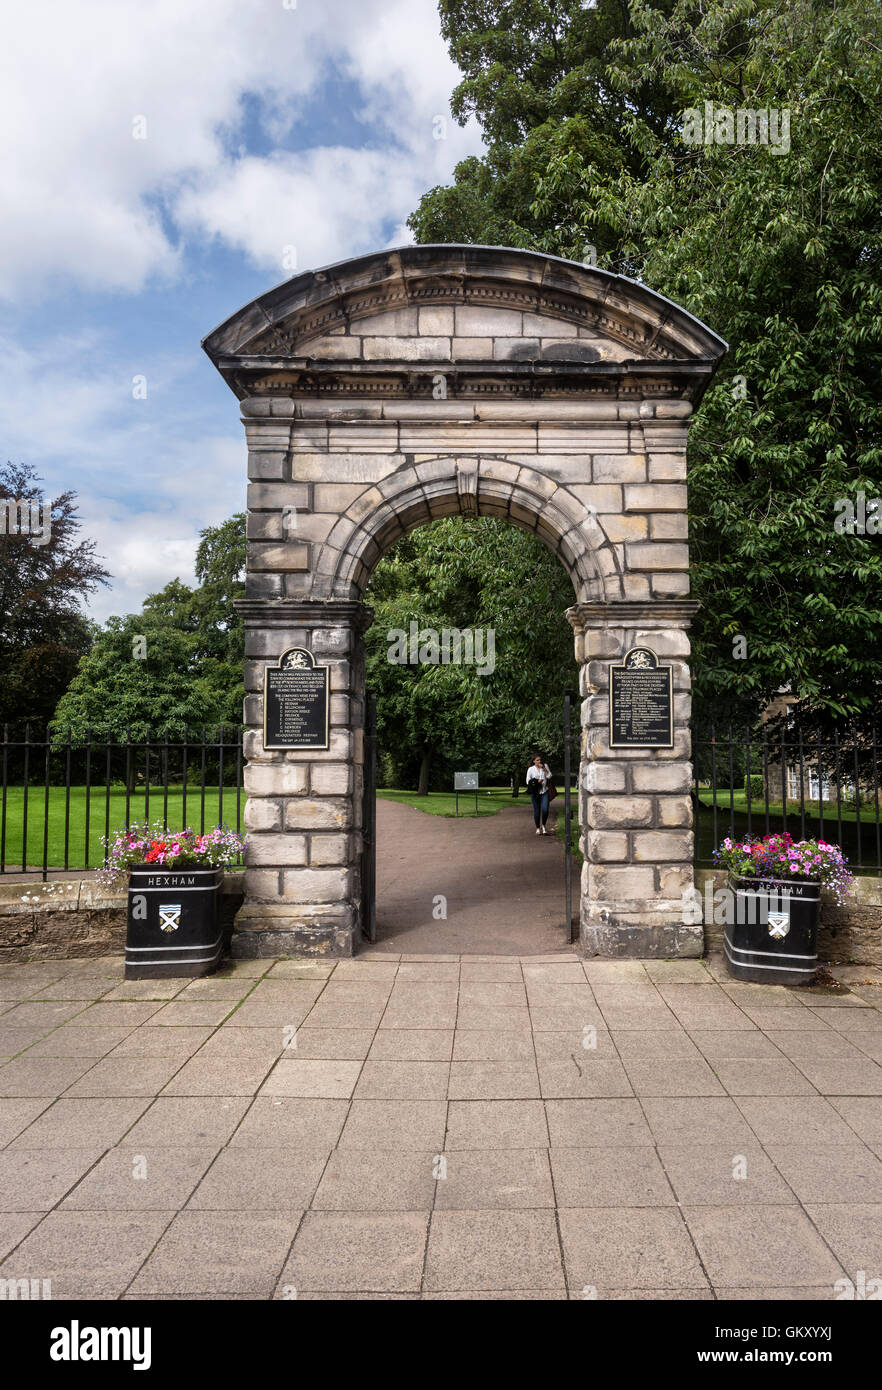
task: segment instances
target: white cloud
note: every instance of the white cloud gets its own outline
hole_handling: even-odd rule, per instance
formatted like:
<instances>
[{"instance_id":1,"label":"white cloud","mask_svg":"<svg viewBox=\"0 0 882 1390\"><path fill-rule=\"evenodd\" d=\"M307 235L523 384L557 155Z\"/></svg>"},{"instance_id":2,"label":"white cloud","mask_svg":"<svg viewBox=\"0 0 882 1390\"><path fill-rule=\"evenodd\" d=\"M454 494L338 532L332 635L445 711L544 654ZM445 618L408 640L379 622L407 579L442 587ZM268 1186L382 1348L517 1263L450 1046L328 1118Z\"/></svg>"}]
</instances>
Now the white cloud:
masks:
<instances>
[{"instance_id":1,"label":"white cloud","mask_svg":"<svg viewBox=\"0 0 882 1390\"><path fill-rule=\"evenodd\" d=\"M476 126L460 129L449 117L449 95L458 77L440 37L436 0L300 0L292 10L280 0L32 0L5 13L0 63L0 298L43 323L41 299L61 290L52 332L0 340L5 372L0 414L3 457L33 464L46 480L46 492L77 491L84 536L94 539L113 576L113 589L99 591L88 607L95 618L138 610L145 595L177 576L189 583L199 531L245 507L246 452L233 401L219 411L195 342L176 339L171 325L164 349L149 354L154 334L129 335L103 314L106 295L146 295L154 282L185 281L209 245L220 244L268 271L268 285L293 272L282 264L283 247L296 245L298 270L411 238L404 222L427 187L449 180L456 161L481 148ZM341 78L364 137L350 146L322 132L316 116ZM147 375L147 400L134 400L131 380L137 372ZM77 319L67 319L66 288L94 295L68 301ZM132 139L137 117L145 117L147 139ZM148 360L131 360L130 340ZM234 284L228 309L241 301ZM439 140L437 116L447 117Z\"/></svg>"},{"instance_id":2,"label":"white cloud","mask_svg":"<svg viewBox=\"0 0 882 1390\"><path fill-rule=\"evenodd\" d=\"M94 333L57 337L38 349L28 349L0 340L0 350L6 364L5 388L0 400L0 431L6 458L31 464L44 479L44 495L50 497L72 488L77 494L82 538L92 539L112 577L112 587L99 589L88 602L89 615L100 621L109 615L138 611L145 596L177 577L190 584L199 532L244 508L247 479L245 439L239 432L234 410L222 418L230 422L230 435L216 434L217 418L192 394L193 359L158 358L145 364L149 395L143 402L132 398L130 378L108 362L114 349Z\"/></svg>"},{"instance_id":3,"label":"white cloud","mask_svg":"<svg viewBox=\"0 0 882 1390\"><path fill-rule=\"evenodd\" d=\"M278 281L298 270L335 262L355 252L380 247L385 239L383 228L392 217L399 221L414 207L425 185L417 169L393 152L337 148L312 149L305 154L235 160L180 196L176 209L178 221L196 234L215 237L249 255L256 262L273 269ZM412 239L403 225L404 241ZM289 247L296 250L295 266Z\"/></svg>"},{"instance_id":4,"label":"white cloud","mask_svg":"<svg viewBox=\"0 0 882 1390\"><path fill-rule=\"evenodd\" d=\"M303 267L373 245L383 220L401 222L425 188L448 177L457 159L479 147L477 132L447 123L447 140L432 139L432 119L445 112L456 75L440 36L435 0L300 0L295 10L276 0L163 0L115 3L104 0L33 0L6 13L0 81L4 218L0 219L0 294L11 299L34 295L65 279L88 288L138 292L151 276L172 277L178 272L186 235L226 240L259 264L277 264L293 223ZM306 148L296 140L297 122L324 78L336 71L358 84L370 151ZM241 153L246 98L256 99L265 135L279 142L294 120L286 151ZM147 139L133 139L133 121L145 118Z\"/></svg>"}]
</instances>

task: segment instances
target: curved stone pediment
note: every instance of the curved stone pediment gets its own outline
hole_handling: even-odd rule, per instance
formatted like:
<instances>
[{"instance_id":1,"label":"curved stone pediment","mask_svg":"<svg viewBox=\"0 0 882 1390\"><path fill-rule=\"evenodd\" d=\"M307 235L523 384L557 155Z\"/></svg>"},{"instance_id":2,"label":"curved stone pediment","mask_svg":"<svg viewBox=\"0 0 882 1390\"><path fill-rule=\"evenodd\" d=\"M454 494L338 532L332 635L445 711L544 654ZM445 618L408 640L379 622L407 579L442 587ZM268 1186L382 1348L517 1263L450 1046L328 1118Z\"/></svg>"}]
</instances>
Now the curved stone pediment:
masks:
<instances>
[{"instance_id":1,"label":"curved stone pediment","mask_svg":"<svg viewBox=\"0 0 882 1390\"><path fill-rule=\"evenodd\" d=\"M478 246L422 245L381 252L293 277L236 313L206 338L202 346L230 382L243 369L360 363L361 372L401 364L533 363L550 364L705 364L712 369L726 350L726 344L700 321L646 286L600 269L533 252Z\"/></svg>"}]
</instances>

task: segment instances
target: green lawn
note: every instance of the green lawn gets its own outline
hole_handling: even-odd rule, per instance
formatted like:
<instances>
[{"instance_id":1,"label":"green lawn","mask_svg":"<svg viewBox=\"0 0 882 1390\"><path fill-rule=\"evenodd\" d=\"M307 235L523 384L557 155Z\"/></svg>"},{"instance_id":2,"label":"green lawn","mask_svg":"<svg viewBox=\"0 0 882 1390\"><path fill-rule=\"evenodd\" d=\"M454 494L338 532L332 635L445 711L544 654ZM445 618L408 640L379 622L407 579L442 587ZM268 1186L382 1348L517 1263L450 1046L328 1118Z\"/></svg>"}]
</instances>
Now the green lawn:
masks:
<instances>
[{"instance_id":1,"label":"green lawn","mask_svg":"<svg viewBox=\"0 0 882 1390\"><path fill-rule=\"evenodd\" d=\"M456 797L454 792L431 792L423 797L412 791L382 788L377 790L378 798L411 806L430 815L452 817L456 816ZM529 799L524 792L517 798L512 798L510 786L509 787L480 788L478 792L478 816L493 815L506 807L529 804ZM459 792L459 812L461 817L468 816L475 817L475 791Z\"/></svg>"},{"instance_id":2,"label":"green lawn","mask_svg":"<svg viewBox=\"0 0 882 1390\"><path fill-rule=\"evenodd\" d=\"M104 787L93 788L90 797L89 852L86 858L86 793L83 785L70 788L67 866L73 869L99 866L103 860L102 838L108 820L111 832L125 822L126 800L123 786L111 786L109 805ZM716 846L728 833L740 838L747 833L747 804L744 790L731 793L717 790L717 829L714 833L712 793L702 787L696 829L696 862L709 865ZM3 859L7 871L22 867L22 787L7 789ZM50 787L47 865L54 868L65 867L65 788ZM842 836L838 831L835 804L825 803L823 837L841 844L853 870L858 867L858 826L855 810L842 810ZM378 798L412 806L427 814L452 817L457 813L454 792L432 792L421 798L411 791L378 789ZM27 864L31 867L42 865L44 788L30 787L28 799ZM236 827L236 789L225 786L221 811L216 788L205 789L204 822L207 828L222 821ZM511 806L529 806L526 792L512 799L510 787L491 787L478 790L478 815L489 816ZM869 807L861 812L860 837L863 868L874 871L877 857L877 830ZM182 787L178 784L168 789L168 824L175 830L184 825ZM195 786L187 790L187 821L196 829L201 828L201 791ZM809 837L820 835L817 803L806 803L805 835ZM765 805L753 801L751 827L754 834L765 834ZM130 797L130 820L145 818L144 788ZM149 800L149 819L163 817L163 790L153 788ZM459 793L460 816L475 817L474 793ZM795 838L801 838L800 814L788 804L787 826ZM781 829L781 802L770 804L770 828ZM562 798L552 804L552 821L557 811L559 836L563 831ZM578 832L575 794L573 801L573 838L577 844ZM245 797L242 793L239 806L244 809Z\"/></svg>"},{"instance_id":3,"label":"green lawn","mask_svg":"<svg viewBox=\"0 0 882 1390\"><path fill-rule=\"evenodd\" d=\"M104 787L92 788L89 800L88 859L86 855L86 790L83 785L70 788L67 867L75 869L100 866L104 856L101 840L108 819L111 833L124 824L126 817L126 799L124 786L111 786L109 799ZM7 870L21 869L23 850L23 788L7 788L6 796L4 862ZM50 787L47 860L49 867L65 867L65 788ZM26 856L29 867L40 866L43 860L44 807L44 787L29 787ZM234 829L236 820L236 787L224 787L222 815L219 811L218 789L206 788L204 804L205 826L209 828L223 820ZM183 828L183 790L180 784L168 788L168 825L173 829ZM201 829L201 787L187 787L187 822L195 829ZM143 787L130 797L129 820L145 820L145 800ZM149 799L149 820L162 819L164 813L162 788L152 788ZM2 812L0 808L0 840L3 839ZM239 804L244 807L244 793Z\"/></svg>"}]
</instances>

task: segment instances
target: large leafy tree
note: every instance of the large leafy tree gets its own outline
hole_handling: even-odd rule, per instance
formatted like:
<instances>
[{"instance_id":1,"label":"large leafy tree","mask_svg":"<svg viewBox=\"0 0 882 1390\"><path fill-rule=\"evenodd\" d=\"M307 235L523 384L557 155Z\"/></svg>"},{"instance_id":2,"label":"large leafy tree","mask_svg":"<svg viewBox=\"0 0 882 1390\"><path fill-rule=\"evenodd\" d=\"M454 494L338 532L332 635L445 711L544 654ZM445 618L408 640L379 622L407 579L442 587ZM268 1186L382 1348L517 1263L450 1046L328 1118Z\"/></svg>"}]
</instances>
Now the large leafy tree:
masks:
<instances>
[{"instance_id":1,"label":"large leafy tree","mask_svg":"<svg viewBox=\"0 0 882 1390\"><path fill-rule=\"evenodd\" d=\"M375 621L367 633L368 684L378 695L378 735L389 775L396 785L413 785L424 794L431 785L448 785L454 765L476 767L483 776L515 776L519 784L534 749L556 760L561 752L562 696L576 685L572 631L563 613L574 600L573 589L561 565L537 539L496 518L462 520L457 517L417 529L402 540L377 564L366 599L375 609ZM411 624L420 632L478 628L485 634L483 653L488 654L488 633L493 633L493 660L480 675L478 664L400 662L395 633L405 632L410 640Z\"/></svg>"},{"instance_id":2,"label":"large leafy tree","mask_svg":"<svg viewBox=\"0 0 882 1390\"><path fill-rule=\"evenodd\" d=\"M638 93L623 93L610 79L608 68L616 41L635 34L627 0L598 0L589 6L582 0L439 0L441 27L452 57L464 74L450 101L453 114L462 124L473 114L480 122L488 153L462 161L456 168L453 185L429 190L408 222L420 242L464 242L541 247L549 225L567 224L573 215L564 193L555 210L534 208L537 185L541 184L550 160L569 150L573 158L603 170L610 178L625 169L640 173L641 154L621 137L622 123L634 109L651 130L662 132L674 112L670 93L663 79L647 81ZM599 255L611 256L616 239L600 226L589 237Z\"/></svg>"},{"instance_id":3,"label":"large leafy tree","mask_svg":"<svg viewBox=\"0 0 882 1390\"><path fill-rule=\"evenodd\" d=\"M95 542L81 539L75 492L66 491L53 499L46 498L33 468L9 463L0 470L0 501L10 504L2 510L6 525L0 525L0 723L46 722L92 641L95 629L82 612L81 601L110 578L95 554ZM41 521L49 521L47 537Z\"/></svg>"},{"instance_id":4,"label":"large leafy tree","mask_svg":"<svg viewBox=\"0 0 882 1390\"><path fill-rule=\"evenodd\" d=\"M697 709L748 721L785 685L799 699L804 725L824 728L843 717L866 729L879 709L878 651L882 632L882 541L871 522L864 534L834 530L838 499L882 496L882 314L880 310L880 219L882 169L875 149L882 110L882 69L877 16L860 0L630 0L622 22L598 55L604 78L596 91L605 115L588 117L593 130L613 133L623 151L616 166L603 149L579 146L566 119L550 130L534 100L536 82L524 66L500 73L500 28L511 27L511 52L529 43L532 7L489 4L449 7L485 15L485 28L472 27L469 52L452 42L451 52L467 63L463 94L495 140L505 139L516 162L542 129L548 167L528 176L513 201L523 212L509 220L512 242L582 259L586 242L598 246L601 264L638 277L707 320L732 347L693 424L689 453L693 592L703 605L694 630ZM788 110L791 147L777 154L760 145L686 144L681 135L684 111L707 103L753 110ZM435 233L439 209L455 207L454 193L435 190L425 198L412 223L422 240ZM574 6L560 6L556 51L567 57L585 27ZM493 170L493 144L480 176L495 186L483 199L489 217L507 182ZM548 101L567 88L567 75L551 70ZM524 87L522 128L512 121L518 83ZM491 222L459 223L482 240Z\"/></svg>"},{"instance_id":5,"label":"large leafy tree","mask_svg":"<svg viewBox=\"0 0 882 1390\"><path fill-rule=\"evenodd\" d=\"M241 723L244 646L242 625L231 604L244 593L245 517L240 513L221 525L202 531L195 564L198 586L193 589L176 579L145 600L140 614L109 618L55 711L55 733L62 739L69 727L77 737L89 729L130 730L134 740L168 729L172 736L223 723Z\"/></svg>"},{"instance_id":6,"label":"large leafy tree","mask_svg":"<svg viewBox=\"0 0 882 1390\"><path fill-rule=\"evenodd\" d=\"M693 426L690 450L690 497L695 593L703 605L696 628L696 687L703 708L748 718L784 685L798 698L804 727L824 727L843 717L865 728L876 719L880 691L878 653L882 631L882 537L836 531L837 499L882 496L882 245L879 214L882 172L874 144L882 115L882 64L873 14L858 0L714 0L700 9L680 0L668 16L651 3L633 3L637 37L623 45L614 77L625 93L663 73L683 109L715 105L789 110L790 149L776 154L761 145L686 144L679 138L661 137L636 115L627 120L628 138L643 154L648 175L641 181L628 172L606 186L567 153L548 170L556 202L565 191L587 227L603 221L643 278L708 321L728 339L731 350ZM579 227L562 250L572 252L583 237Z\"/></svg>"}]
</instances>

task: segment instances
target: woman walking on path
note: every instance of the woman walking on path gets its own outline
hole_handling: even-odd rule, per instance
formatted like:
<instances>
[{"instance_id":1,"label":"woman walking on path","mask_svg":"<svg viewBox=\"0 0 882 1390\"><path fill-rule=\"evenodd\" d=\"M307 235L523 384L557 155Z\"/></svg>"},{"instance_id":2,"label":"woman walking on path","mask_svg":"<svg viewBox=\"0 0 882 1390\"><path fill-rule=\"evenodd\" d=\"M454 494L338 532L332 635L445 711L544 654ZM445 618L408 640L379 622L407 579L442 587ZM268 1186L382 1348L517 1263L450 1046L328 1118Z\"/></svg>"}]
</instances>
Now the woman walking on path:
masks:
<instances>
[{"instance_id":1,"label":"woman walking on path","mask_svg":"<svg viewBox=\"0 0 882 1390\"><path fill-rule=\"evenodd\" d=\"M526 773L526 784L532 800L532 806L537 835L548 833L546 827L549 808L549 785L551 781L551 770L537 753Z\"/></svg>"}]
</instances>

